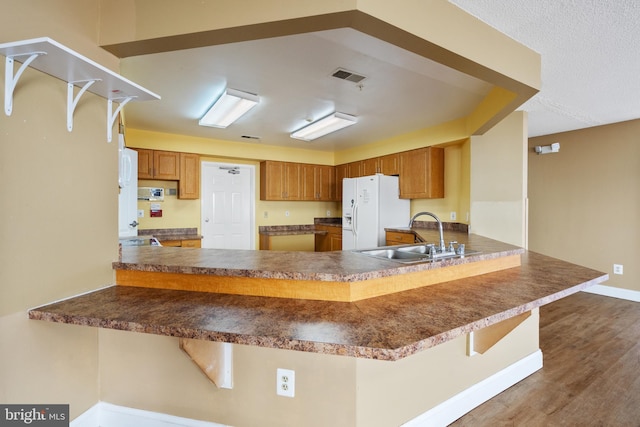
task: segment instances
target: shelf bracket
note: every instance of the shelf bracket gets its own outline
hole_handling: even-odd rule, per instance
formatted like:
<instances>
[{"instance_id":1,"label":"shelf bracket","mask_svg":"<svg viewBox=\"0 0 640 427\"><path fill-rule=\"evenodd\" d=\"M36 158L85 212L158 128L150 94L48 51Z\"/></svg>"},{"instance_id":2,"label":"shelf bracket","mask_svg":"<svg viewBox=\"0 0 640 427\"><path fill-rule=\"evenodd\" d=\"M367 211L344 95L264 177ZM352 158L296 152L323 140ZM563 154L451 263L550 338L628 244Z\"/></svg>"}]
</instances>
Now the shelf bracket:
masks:
<instances>
[{"instance_id":1,"label":"shelf bracket","mask_svg":"<svg viewBox=\"0 0 640 427\"><path fill-rule=\"evenodd\" d=\"M93 79L89 80L86 80L70 82L67 83L67 128L70 133L73 128L73 115L76 107L81 97L91 85L100 80L101 79ZM77 95L74 98L74 86L79 83L84 83Z\"/></svg>"},{"instance_id":2,"label":"shelf bracket","mask_svg":"<svg viewBox=\"0 0 640 427\"><path fill-rule=\"evenodd\" d=\"M184 351L199 368L218 388L233 389L233 350L232 343L206 341L202 340L185 338L180 338L179 343L180 348Z\"/></svg>"},{"instance_id":3,"label":"shelf bracket","mask_svg":"<svg viewBox=\"0 0 640 427\"><path fill-rule=\"evenodd\" d=\"M12 114L13 100L13 94L18 81L25 69L40 55L46 55L46 52L29 52L31 53L18 54L6 56L5 63L5 113L8 117ZM29 56L22 64L14 76L13 69L14 71L14 58L21 56Z\"/></svg>"},{"instance_id":4,"label":"shelf bracket","mask_svg":"<svg viewBox=\"0 0 640 427\"><path fill-rule=\"evenodd\" d=\"M127 96L129 97L116 98L108 99L107 118L107 141L111 143L112 139L113 126L117 116L121 110L125 105L137 96ZM119 102L119 105L115 111L113 111L113 101Z\"/></svg>"}]
</instances>

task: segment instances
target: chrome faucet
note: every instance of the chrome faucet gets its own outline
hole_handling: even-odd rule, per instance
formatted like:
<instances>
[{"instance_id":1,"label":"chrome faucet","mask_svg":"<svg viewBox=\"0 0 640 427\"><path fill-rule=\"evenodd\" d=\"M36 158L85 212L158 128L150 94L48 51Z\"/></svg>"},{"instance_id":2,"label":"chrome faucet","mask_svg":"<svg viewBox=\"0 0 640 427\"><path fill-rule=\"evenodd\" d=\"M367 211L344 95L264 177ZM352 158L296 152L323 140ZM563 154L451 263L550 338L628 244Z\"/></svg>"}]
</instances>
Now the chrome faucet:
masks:
<instances>
[{"instance_id":1,"label":"chrome faucet","mask_svg":"<svg viewBox=\"0 0 640 427\"><path fill-rule=\"evenodd\" d=\"M438 225L440 238L439 247L440 252L446 252L445 239L444 241L443 226L441 220L434 214L430 212L423 211L416 214L412 217L409 223L409 229L413 226L414 221L420 216L427 215L433 217L437 221Z\"/></svg>"}]
</instances>

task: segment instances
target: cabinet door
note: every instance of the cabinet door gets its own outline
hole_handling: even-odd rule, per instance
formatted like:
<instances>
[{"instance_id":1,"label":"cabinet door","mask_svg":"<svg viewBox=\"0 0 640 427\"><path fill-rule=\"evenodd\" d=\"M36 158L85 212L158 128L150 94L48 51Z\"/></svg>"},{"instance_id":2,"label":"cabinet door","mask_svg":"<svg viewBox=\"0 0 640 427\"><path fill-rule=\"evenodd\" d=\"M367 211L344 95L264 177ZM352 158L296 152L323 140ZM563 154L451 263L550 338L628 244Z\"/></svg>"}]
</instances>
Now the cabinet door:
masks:
<instances>
[{"instance_id":1,"label":"cabinet door","mask_svg":"<svg viewBox=\"0 0 640 427\"><path fill-rule=\"evenodd\" d=\"M426 147L428 148L418 149L400 153L400 197L412 199L423 198L444 198L444 149L436 147Z\"/></svg>"},{"instance_id":2,"label":"cabinet door","mask_svg":"<svg viewBox=\"0 0 640 427\"><path fill-rule=\"evenodd\" d=\"M271 161L264 161L260 163L260 200L284 200L284 194L285 168L283 162Z\"/></svg>"},{"instance_id":3,"label":"cabinet door","mask_svg":"<svg viewBox=\"0 0 640 427\"><path fill-rule=\"evenodd\" d=\"M342 250L342 235L340 234L330 234L329 237L330 241L329 248L330 251L337 251Z\"/></svg>"},{"instance_id":4,"label":"cabinet door","mask_svg":"<svg viewBox=\"0 0 640 427\"><path fill-rule=\"evenodd\" d=\"M352 162L347 164L348 169L347 176L347 177L351 178L355 178L363 176L361 170L361 161L355 161L357 162Z\"/></svg>"},{"instance_id":5,"label":"cabinet door","mask_svg":"<svg viewBox=\"0 0 640 427\"><path fill-rule=\"evenodd\" d=\"M316 186L317 200L326 201L332 201L336 200L336 180L335 167L332 166L316 165L315 170L315 182Z\"/></svg>"},{"instance_id":6,"label":"cabinet door","mask_svg":"<svg viewBox=\"0 0 640 427\"><path fill-rule=\"evenodd\" d=\"M343 164L335 167L335 200L340 201L342 200L343 182L344 178L348 177L348 164Z\"/></svg>"},{"instance_id":7,"label":"cabinet door","mask_svg":"<svg viewBox=\"0 0 640 427\"><path fill-rule=\"evenodd\" d=\"M362 176L366 176L373 175L380 172L379 168L378 159L379 158L370 158L361 161L361 172Z\"/></svg>"},{"instance_id":8,"label":"cabinet door","mask_svg":"<svg viewBox=\"0 0 640 427\"><path fill-rule=\"evenodd\" d=\"M285 193L285 200L302 200L302 184L301 169L300 164L296 163L285 163L285 179L284 183Z\"/></svg>"},{"instance_id":9,"label":"cabinet door","mask_svg":"<svg viewBox=\"0 0 640 427\"><path fill-rule=\"evenodd\" d=\"M143 149L135 149L138 153L138 179L153 179L153 150Z\"/></svg>"},{"instance_id":10,"label":"cabinet door","mask_svg":"<svg viewBox=\"0 0 640 427\"><path fill-rule=\"evenodd\" d=\"M315 246L314 251L319 252L330 251L330 243L328 231L328 227L320 225L316 225L315 228L319 231L324 231L327 233L321 233L315 234L314 241Z\"/></svg>"},{"instance_id":11,"label":"cabinet door","mask_svg":"<svg viewBox=\"0 0 640 427\"><path fill-rule=\"evenodd\" d=\"M153 165L154 173L153 175L154 179L165 180L179 180L180 176L179 175L179 153L175 152L161 151L153 150Z\"/></svg>"},{"instance_id":12,"label":"cabinet door","mask_svg":"<svg viewBox=\"0 0 640 427\"><path fill-rule=\"evenodd\" d=\"M198 199L200 196L200 159L197 154L181 153L179 155L180 160L179 175L180 175L178 197L180 199Z\"/></svg>"},{"instance_id":13,"label":"cabinet door","mask_svg":"<svg viewBox=\"0 0 640 427\"><path fill-rule=\"evenodd\" d=\"M399 153L387 155L378 158L378 164L379 172L385 175L399 175L400 171L399 164Z\"/></svg>"},{"instance_id":14,"label":"cabinet door","mask_svg":"<svg viewBox=\"0 0 640 427\"><path fill-rule=\"evenodd\" d=\"M300 166L301 168L301 174L302 196L302 200L317 200L316 177L316 166L311 164L304 164Z\"/></svg>"}]
</instances>

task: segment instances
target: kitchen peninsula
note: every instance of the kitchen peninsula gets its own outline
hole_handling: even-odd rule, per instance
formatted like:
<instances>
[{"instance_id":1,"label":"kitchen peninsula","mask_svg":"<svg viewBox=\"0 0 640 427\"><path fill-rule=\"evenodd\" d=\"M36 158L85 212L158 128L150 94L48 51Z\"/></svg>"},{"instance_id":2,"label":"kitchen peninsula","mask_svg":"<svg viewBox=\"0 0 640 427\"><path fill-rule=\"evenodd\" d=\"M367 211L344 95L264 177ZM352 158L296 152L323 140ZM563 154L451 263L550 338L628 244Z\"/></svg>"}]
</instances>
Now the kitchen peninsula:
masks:
<instances>
[{"instance_id":1,"label":"kitchen peninsula","mask_svg":"<svg viewBox=\"0 0 640 427\"><path fill-rule=\"evenodd\" d=\"M153 289L153 285L114 286L85 295L31 310L29 316L34 319L201 339L390 360L396 360L455 337L497 323L606 280L606 274L531 252L483 237L454 233L456 239L482 252L475 257L486 259L522 254L522 264L517 267L349 303L237 295L189 290ZM347 250L323 253L148 247L123 247L121 260L113 264L119 274L133 271L185 275L221 276L227 279L276 278L293 282L311 280L348 283L384 277L400 277L414 272L444 268L454 261L444 261L407 265L371 258ZM290 324L301 322L306 323L330 322L336 326L334 335L291 332ZM224 326L217 324L218 310L225 316L218 319ZM472 262L474 256L469 259L457 262Z\"/></svg>"},{"instance_id":2,"label":"kitchen peninsula","mask_svg":"<svg viewBox=\"0 0 640 427\"><path fill-rule=\"evenodd\" d=\"M608 278L606 274L479 236L449 230L446 239L461 242L482 253L465 259L405 265L392 261L376 259L348 251L313 252L252 251L154 247L123 247L121 259L113 264L118 274L125 272L173 274L192 278L199 275L224 277L228 281L274 278L291 282L313 279L328 284L362 282L383 278L401 279L417 272L427 273L446 269L456 263L472 264L482 260L518 257L521 265L493 272L350 302L240 295L223 293L117 285L31 310L28 315L31 319L166 336L206 343L231 343L239 354L269 351L269 359L304 360L315 354L313 364L335 366L334 358L354 360L342 368L353 373L341 378L344 387L353 388L362 406L381 408L367 416L366 425L397 425L430 412L441 413L444 404L449 421L474 407L459 402L459 394L477 393L477 384L501 378L497 391L483 392L481 399L486 399L542 368L542 355L538 347L538 307L602 282ZM333 400L331 384L303 384L303 390L312 388L329 400ZM301 392L298 398L322 412L323 405ZM241 359L233 363L238 373L257 368L243 365ZM434 230L419 230L416 234L429 239ZM343 416L352 416L352 406L345 404ZM393 404L398 399L405 401L403 405Z\"/></svg>"}]
</instances>

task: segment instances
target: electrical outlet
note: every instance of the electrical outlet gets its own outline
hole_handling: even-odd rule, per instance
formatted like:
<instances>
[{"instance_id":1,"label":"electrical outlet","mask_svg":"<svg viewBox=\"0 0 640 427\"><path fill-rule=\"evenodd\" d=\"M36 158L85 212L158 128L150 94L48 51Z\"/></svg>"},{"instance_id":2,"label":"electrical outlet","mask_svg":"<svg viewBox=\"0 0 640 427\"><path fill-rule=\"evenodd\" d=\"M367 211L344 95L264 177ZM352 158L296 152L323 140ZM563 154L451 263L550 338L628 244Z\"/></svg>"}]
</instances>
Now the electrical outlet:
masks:
<instances>
[{"instance_id":1,"label":"electrical outlet","mask_svg":"<svg viewBox=\"0 0 640 427\"><path fill-rule=\"evenodd\" d=\"M329 210L326 211L326 216L329 217L331 216L331 211Z\"/></svg>"},{"instance_id":2,"label":"electrical outlet","mask_svg":"<svg viewBox=\"0 0 640 427\"><path fill-rule=\"evenodd\" d=\"M143 218L144 216L144 210L140 209L141 210L137 210L137 217L139 218Z\"/></svg>"},{"instance_id":3,"label":"electrical outlet","mask_svg":"<svg viewBox=\"0 0 640 427\"><path fill-rule=\"evenodd\" d=\"M264 219L267 219L268 217L268 211L264 211L263 216Z\"/></svg>"},{"instance_id":4,"label":"electrical outlet","mask_svg":"<svg viewBox=\"0 0 640 427\"><path fill-rule=\"evenodd\" d=\"M294 398L295 394L295 371L286 369L278 368L277 371L277 379L276 383L277 387L277 395Z\"/></svg>"},{"instance_id":5,"label":"electrical outlet","mask_svg":"<svg viewBox=\"0 0 640 427\"><path fill-rule=\"evenodd\" d=\"M289 217L290 213L288 210L286 211L285 212L285 216L288 217Z\"/></svg>"},{"instance_id":6,"label":"electrical outlet","mask_svg":"<svg viewBox=\"0 0 640 427\"><path fill-rule=\"evenodd\" d=\"M617 275L623 275L623 265L621 264L614 264L613 267L613 273Z\"/></svg>"},{"instance_id":7,"label":"electrical outlet","mask_svg":"<svg viewBox=\"0 0 640 427\"><path fill-rule=\"evenodd\" d=\"M457 213L455 211L451 211L450 214L450 220L455 221L457 217Z\"/></svg>"}]
</instances>

